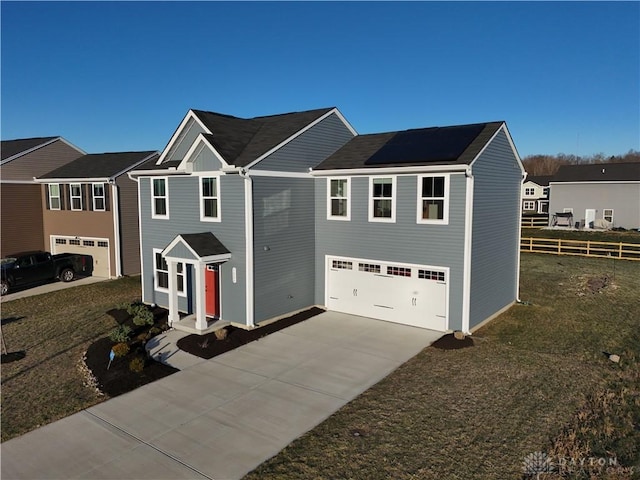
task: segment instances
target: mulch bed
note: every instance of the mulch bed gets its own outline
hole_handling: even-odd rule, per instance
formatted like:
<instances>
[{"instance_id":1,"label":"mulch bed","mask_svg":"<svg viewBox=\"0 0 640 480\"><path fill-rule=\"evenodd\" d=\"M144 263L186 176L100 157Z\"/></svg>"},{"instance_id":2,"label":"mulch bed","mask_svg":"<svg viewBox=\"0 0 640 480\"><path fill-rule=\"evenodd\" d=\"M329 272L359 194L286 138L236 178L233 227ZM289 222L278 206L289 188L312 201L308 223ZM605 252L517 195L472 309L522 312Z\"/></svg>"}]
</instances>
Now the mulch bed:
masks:
<instances>
[{"instance_id":1,"label":"mulch bed","mask_svg":"<svg viewBox=\"0 0 640 480\"><path fill-rule=\"evenodd\" d=\"M314 307L294 315L277 321L268 325L251 330L247 330L231 326L227 326L227 337L221 341L216 338L215 333L211 333L204 335L189 335L178 340L177 345L181 350L204 359L209 359L238 347L259 339L265 336L308 319L325 311L316 307Z\"/></svg>"},{"instance_id":2,"label":"mulch bed","mask_svg":"<svg viewBox=\"0 0 640 480\"><path fill-rule=\"evenodd\" d=\"M147 356L142 340L129 342L131 351L125 356L114 359L109 367L110 352L114 342L107 336L96 341L87 349L85 363L97 381L97 386L101 392L111 397L117 396L135 389L141 386L172 374L180 370L155 361ZM167 313L165 309L157 308L152 310L154 317L154 325L144 326L137 326L132 322L129 314L124 310L119 309L107 311L120 325L125 324L131 327L132 331L131 339L135 339L139 335L147 333L153 326L162 331L167 329L166 323ZM140 372L130 371L129 364L136 356L144 359L144 369Z\"/></svg>"},{"instance_id":3,"label":"mulch bed","mask_svg":"<svg viewBox=\"0 0 640 480\"><path fill-rule=\"evenodd\" d=\"M445 335L433 343L432 343L431 347L444 350L449 350L460 349L474 346L474 342L472 338L468 336L461 340L456 339L453 333Z\"/></svg>"}]
</instances>

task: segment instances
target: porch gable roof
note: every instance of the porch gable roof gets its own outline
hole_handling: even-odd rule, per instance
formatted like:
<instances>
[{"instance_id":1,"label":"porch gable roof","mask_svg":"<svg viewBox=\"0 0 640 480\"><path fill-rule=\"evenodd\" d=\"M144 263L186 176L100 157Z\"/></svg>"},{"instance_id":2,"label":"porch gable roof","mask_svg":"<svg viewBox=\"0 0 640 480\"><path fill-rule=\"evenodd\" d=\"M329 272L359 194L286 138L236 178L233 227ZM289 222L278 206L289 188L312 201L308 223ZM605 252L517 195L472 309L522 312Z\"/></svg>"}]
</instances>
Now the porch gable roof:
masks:
<instances>
[{"instance_id":1,"label":"porch gable roof","mask_svg":"<svg viewBox=\"0 0 640 480\"><path fill-rule=\"evenodd\" d=\"M162 252L163 257L178 259L196 260L202 262L213 262L225 260L231 258L231 253L219 240L212 232L202 232L204 233L186 234L179 234L174 239Z\"/></svg>"}]
</instances>

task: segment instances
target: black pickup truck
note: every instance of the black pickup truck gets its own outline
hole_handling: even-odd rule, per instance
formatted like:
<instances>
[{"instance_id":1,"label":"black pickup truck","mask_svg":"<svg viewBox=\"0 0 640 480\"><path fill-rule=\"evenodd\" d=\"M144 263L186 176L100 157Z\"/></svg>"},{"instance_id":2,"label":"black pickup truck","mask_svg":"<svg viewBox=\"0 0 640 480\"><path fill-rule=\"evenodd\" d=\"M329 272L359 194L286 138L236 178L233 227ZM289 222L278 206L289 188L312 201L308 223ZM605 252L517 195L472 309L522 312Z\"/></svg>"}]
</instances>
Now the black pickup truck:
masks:
<instances>
[{"instance_id":1,"label":"black pickup truck","mask_svg":"<svg viewBox=\"0 0 640 480\"><path fill-rule=\"evenodd\" d=\"M93 259L91 255L86 255L67 253L52 255L47 252L38 251L34 252L25 252L9 256L0 260L0 295L5 295L13 288L32 284L41 283L49 280L58 279L64 282L71 282L78 274L89 275L93 269Z\"/></svg>"}]
</instances>

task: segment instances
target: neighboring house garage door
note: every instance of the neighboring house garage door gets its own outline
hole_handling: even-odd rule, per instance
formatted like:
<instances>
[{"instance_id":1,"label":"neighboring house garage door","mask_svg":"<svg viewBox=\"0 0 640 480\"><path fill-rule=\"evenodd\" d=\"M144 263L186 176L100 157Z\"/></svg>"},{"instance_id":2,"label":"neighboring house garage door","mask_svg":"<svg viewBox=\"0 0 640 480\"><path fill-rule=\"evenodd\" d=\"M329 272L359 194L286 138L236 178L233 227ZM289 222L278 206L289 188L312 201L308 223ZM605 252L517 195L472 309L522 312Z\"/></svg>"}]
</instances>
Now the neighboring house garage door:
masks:
<instances>
[{"instance_id":1,"label":"neighboring house garage door","mask_svg":"<svg viewBox=\"0 0 640 480\"><path fill-rule=\"evenodd\" d=\"M412 265L341 257L327 257L327 308L331 310L416 326L441 331L447 331L447 294L448 268Z\"/></svg>"},{"instance_id":2,"label":"neighboring house garage door","mask_svg":"<svg viewBox=\"0 0 640 480\"><path fill-rule=\"evenodd\" d=\"M93 276L106 277L110 277L109 246L108 239L51 236L52 254L69 253L86 254L93 256Z\"/></svg>"}]
</instances>

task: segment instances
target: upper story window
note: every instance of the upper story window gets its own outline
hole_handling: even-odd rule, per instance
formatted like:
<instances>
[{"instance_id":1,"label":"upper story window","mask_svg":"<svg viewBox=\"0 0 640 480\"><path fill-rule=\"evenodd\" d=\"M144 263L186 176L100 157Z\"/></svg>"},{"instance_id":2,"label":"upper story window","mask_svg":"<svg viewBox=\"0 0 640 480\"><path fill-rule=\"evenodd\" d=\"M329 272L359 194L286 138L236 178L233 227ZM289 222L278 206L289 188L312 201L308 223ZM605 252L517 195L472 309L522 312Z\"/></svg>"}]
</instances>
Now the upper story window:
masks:
<instances>
[{"instance_id":1,"label":"upper story window","mask_svg":"<svg viewBox=\"0 0 640 480\"><path fill-rule=\"evenodd\" d=\"M202 177L200 181L200 216L202 221L220 221L220 213L218 179L217 177Z\"/></svg>"},{"instance_id":2,"label":"upper story window","mask_svg":"<svg viewBox=\"0 0 640 480\"><path fill-rule=\"evenodd\" d=\"M71 210L82 210L82 184L70 184L70 196Z\"/></svg>"},{"instance_id":3,"label":"upper story window","mask_svg":"<svg viewBox=\"0 0 640 480\"><path fill-rule=\"evenodd\" d=\"M350 178L328 178L328 203L327 210L328 212L327 219L350 220Z\"/></svg>"},{"instance_id":4,"label":"upper story window","mask_svg":"<svg viewBox=\"0 0 640 480\"><path fill-rule=\"evenodd\" d=\"M49 208L52 210L61 210L60 186L59 184L48 184Z\"/></svg>"},{"instance_id":5,"label":"upper story window","mask_svg":"<svg viewBox=\"0 0 640 480\"><path fill-rule=\"evenodd\" d=\"M395 222L395 203L396 177L370 177L369 221L390 222Z\"/></svg>"},{"instance_id":6,"label":"upper story window","mask_svg":"<svg viewBox=\"0 0 640 480\"><path fill-rule=\"evenodd\" d=\"M418 177L418 205L417 209L418 213L417 220L418 223L448 224L449 182L449 175L423 175Z\"/></svg>"},{"instance_id":7,"label":"upper story window","mask_svg":"<svg viewBox=\"0 0 640 480\"><path fill-rule=\"evenodd\" d=\"M168 205L167 182L167 178L152 178L152 218L168 218Z\"/></svg>"},{"instance_id":8,"label":"upper story window","mask_svg":"<svg viewBox=\"0 0 640 480\"><path fill-rule=\"evenodd\" d=\"M93 210L96 211L105 211L105 187L104 183L93 183L92 186Z\"/></svg>"},{"instance_id":9,"label":"upper story window","mask_svg":"<svg viewBox=\"0 0 640 480\"><path fill-rule=\"evenodd\" d=\"M527 187L525 189L525 196L534 196L535 194L535 188Z\"/></svg>"},{"instance_id":10,"label":"upper story window","mask_svg":"<svg viewBox=\"0 0 640 480\"><path fill-rule=\"evenodd\" d=\"M544 187L543 190L543 195L546 197L550 196L549 195L549 187Z\"/></svg>"}]
</instances>

